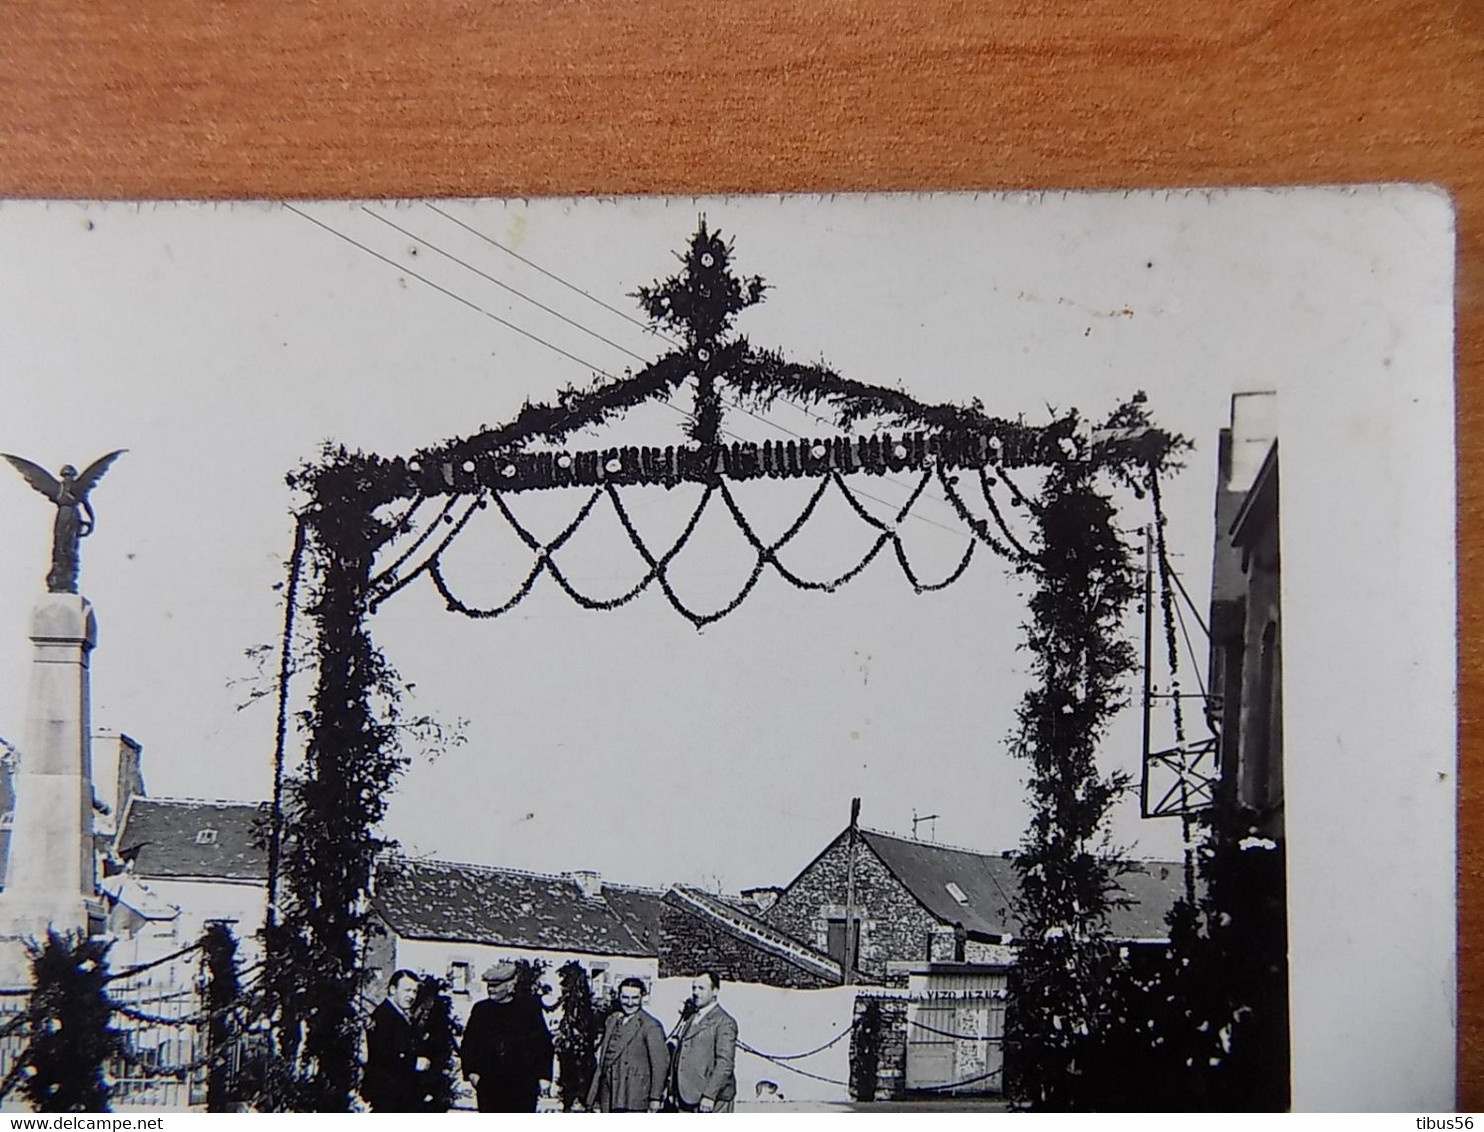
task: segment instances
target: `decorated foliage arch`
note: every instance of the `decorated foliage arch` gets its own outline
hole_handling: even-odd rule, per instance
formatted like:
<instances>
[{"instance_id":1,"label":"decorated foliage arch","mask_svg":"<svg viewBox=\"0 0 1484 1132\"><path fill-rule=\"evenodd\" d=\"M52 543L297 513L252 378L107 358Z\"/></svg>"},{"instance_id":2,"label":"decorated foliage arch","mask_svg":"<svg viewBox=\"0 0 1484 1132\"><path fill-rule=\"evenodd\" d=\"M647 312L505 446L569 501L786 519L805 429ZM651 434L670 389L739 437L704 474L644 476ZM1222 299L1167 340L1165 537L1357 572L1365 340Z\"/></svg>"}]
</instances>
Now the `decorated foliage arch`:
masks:
<instances>
[{"instance_id":1,"label":"decorated foliage arch","mask_svg":"<svg viewBox=\"0 0 1484 1132\"><path fill-rule=\"evenodd\" d=\"M1159 485L1188 443L1156 426L1140 393L1098 423L1066 410L1040 426L989 414L980 403L927 405L903 391L855 382L825 366L795 363L734 331L735 317L766 296L763 279L733 273L731 245L701 222L673 276L637 290L641 309L675 347L636 374L561 393L552 404L527 404L509 423L395 459L335 449L289 478L309 500L299 513L285 633L285 686L297 584L307 580L318 682L305 718L308 736L303 772L276 792L270 852L269 1006L281 1067L275 1104L293 1108L344 1110L355 1091L359 1043L357 942L367 927L369 881L383 842L374 834L404 761L397 744L393 675L365 626L370 611L425 577L453 613L492 620L515 608L544 574L586 609L611 609L653 590L698 628L738 610L766 570L804 590L834 591L888 551L915 592L944 588L963 575L976 555L991 553L1032 584L1024 645L1031 652L1033 683L1019 709L1010 747L1028 763L1031 820L1020 853L1022 933L1014 1034L1022 1062L1038 1067L1031 1092L1049 1102L1104 1024L1095 985L1121 864L1106 842L1105 816L1127 781L1098 772L1095 749L1122 700L1135 653L1123 634L1125 612L1140 590L1134 556L1116 521L1119 489L1150 501L1160 530ZM492 511L507 522L532 553L530 572L506 601L486 608L472 605L447 581L440 560L476 513ZM748 579L731 600L713 609L693 609L672 588L667 572L709 508L733 520L755 557ZM599 506L613 509L644 568L638 583L617 597L597 598L582 592L562 570L557 553ZM875 532L862 560L837 577L806 578L779 555L832 490ZM923 579L913 567L897 530L929 485L936 485L962 522L966 550L947 576ZM649 402L668 401L687 386L691 402L682 437L657 445L567 446L570 438ZM762 539L737 500L733 484L762 478L815 481L807 502L781 538ZM624 507L627 492L699 484L700 500L679 538L661 547L647 543ZM756 445L728 437L723 423L728 407L760 411L781 398L809 407L827 434ZM546 542L524 527L506 501L531 491L569 491L584 499L570 525ZM853 482L882 474L910 478L914 488L892 521L862 507Z\"/></svg>"}]
</instances>

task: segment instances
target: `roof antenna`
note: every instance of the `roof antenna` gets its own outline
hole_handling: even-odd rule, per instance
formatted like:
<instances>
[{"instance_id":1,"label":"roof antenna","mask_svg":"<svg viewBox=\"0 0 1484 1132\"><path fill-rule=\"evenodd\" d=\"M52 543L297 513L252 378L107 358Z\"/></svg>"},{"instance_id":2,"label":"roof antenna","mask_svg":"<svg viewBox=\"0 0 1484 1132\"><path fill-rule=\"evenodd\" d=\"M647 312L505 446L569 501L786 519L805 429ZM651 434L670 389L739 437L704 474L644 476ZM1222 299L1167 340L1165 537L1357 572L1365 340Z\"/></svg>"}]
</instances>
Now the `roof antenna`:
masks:
<instances>
[{"instance_id":1,"label":"roof antenna","mask_svg":"<svg viewBox=\"0 0 1484 1132\"><path fill-rule=\"evenodd\" d=\"M940 817L936 813L932 814L919 816L914 807L912 822L912 836L914 840L918 840L918 830L919 824L931 822L932 824L930 835L931 839L936 842L936 820Z\"/></svg>"}]
</instances>

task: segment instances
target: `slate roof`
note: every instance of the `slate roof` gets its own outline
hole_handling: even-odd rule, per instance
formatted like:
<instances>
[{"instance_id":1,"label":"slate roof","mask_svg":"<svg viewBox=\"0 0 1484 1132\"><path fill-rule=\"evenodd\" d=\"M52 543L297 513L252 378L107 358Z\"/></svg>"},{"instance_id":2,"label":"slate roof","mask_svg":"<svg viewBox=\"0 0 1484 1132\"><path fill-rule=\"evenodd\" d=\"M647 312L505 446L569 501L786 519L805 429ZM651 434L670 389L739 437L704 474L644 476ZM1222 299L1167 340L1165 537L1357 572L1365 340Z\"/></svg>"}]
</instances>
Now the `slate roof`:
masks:
<instances>
[{"instance_id":1,"label":"slate roof","mask_svg":"<svg viewBox=\"0 0 1484 1132\"><path fill-rule=\"evenodd\" d=\"M834 982L841 981L842 972L840 963L784 933L780 929L738 909L733 903L717 895L676 885L665 897L666 901L751 946L772 954L813 975Z\"/></svg>"},{"instance_id":2,"label":"slate roof","mask_svg":"<svg viewBox=\"0 0 1484 1132\"><path fill-rule=\"evenodd\" d=\"M378 867L373 903L395 933L403 937L490 944L531 949L603 955L654 956L657 951L635 935L625 918L604 898L588 898L572 878L460 863L394 859ZM642 902L635 896L623 902L641 925L643 917L635 908Z\"/></svg>"},{"instance_id":3,"label":"slate roof","mask_svg":"<svg viewBox=\"0 0 1484 1132\"><path fill-rule=\"evenodd\" d=\"M267 882L267 851L256 843L259 824L269 820L269 803L135 797L128 804L114 843L114 853L125 860L133 859L132 874L143 879L204 878L254 882Z\"/></svg>"},{"instance_id":4,"label":"slate roof","mask_svg":"<svg viewBox=\"0 0 1484 1132\"><path fill-rule=\"evenodd\" d=\"M617 885L604 882L602 886L602 898L624 922L630 932L644 948L644 955L657 955L660 947L660 927L664 904L664 892L656 889Z\"/></svg>"},{"instance_id":5,"label":"slate roof","mask_svg":"<svg viewBox=\"0 0 1484 1132\"><path fill-rule=\"evenodd\" d=\"M961 922L968 931L1003 937L1018 934L1019 926L1012 903L1018 891L1018 877L1011 857L916 841L861 828L861 838L922 905L946 925ZM1169 938L1165 916L1183 889L1183 865L1166 862L1138 862L1136 870L1118 879L1131 906L1111 909L1110 934L1118 940L1149 940ZM965 898L961 903L947 886L952 882Z\"/></svg>"}]
</instances>

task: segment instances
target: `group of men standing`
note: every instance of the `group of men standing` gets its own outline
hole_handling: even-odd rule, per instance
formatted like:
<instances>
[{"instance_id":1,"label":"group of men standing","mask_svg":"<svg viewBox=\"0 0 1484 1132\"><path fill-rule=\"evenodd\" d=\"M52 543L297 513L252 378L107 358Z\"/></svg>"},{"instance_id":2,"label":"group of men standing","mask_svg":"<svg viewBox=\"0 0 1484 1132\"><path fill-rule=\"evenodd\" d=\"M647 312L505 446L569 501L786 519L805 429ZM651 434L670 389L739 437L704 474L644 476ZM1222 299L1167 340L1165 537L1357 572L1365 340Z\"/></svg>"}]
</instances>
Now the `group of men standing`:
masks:
<instances>
[{"instance_id":1,"label":"group of men standing","mask_svg":"<svg viewBox=\"0 0 1484 1132\"><path fill-rule=\"evenodd\" d=\"M596 1065L590 1088L572 1107L592 1111L657 1112L667 1108L688 1112L730 1112L735 1108L737 1023L719 1004L720 978L713 972L704 972L693 979L689 1007L667 1042L662 1024L643 1008L645 985L636 977L624 979L618 989L618 1009L608 1015L596 1053ZM553 1045L537 996L516 994L518 967L506 960L483 972L488 996L472 1007L459 1052L463 1075L475 1089L480 1112L534 1112L543 1085L552 1079ZM420 1052L410 1010L419 980L409 970L393 974L386 999L373 1013L367 1039L368 1053L362 1096L377 1111L416 1111L423 1108L431 1065Z\"/></svg>"}]
</instances>

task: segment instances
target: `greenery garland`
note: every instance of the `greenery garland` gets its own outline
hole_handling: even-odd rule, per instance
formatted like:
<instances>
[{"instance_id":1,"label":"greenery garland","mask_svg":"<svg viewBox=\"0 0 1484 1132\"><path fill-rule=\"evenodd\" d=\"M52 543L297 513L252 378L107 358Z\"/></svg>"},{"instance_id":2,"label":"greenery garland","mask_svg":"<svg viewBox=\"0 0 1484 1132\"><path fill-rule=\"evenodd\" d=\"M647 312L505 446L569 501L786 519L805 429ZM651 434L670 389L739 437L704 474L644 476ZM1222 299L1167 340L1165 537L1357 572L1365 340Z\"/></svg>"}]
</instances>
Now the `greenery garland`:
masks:
<instances>
[{"instance_id":1,"label":"greenery garland","mask_svg":"<svg viewBox=\"0 0 1484 1132\"><path fill-rule=\"evenodd\" d=\"M82 932L61 934L49 928L43 945L30 945L33 971L33 991L27 1008L30 1043L22 1054L20 1091L38 1113L109 1112L110 1090L105 1078L106 1063L127 1055L124 1036L110 1025L114 1006L107 993L106 958L111 944L89 938Z\"/></svg>"},{"instance_id":2,"label":"greenery garland","mask_svg":"<svg viewBox=\"0 0 1484 1132\"><path fill-rule=\"evenodd\" d=\"M398 724L401 690L396 675L372 641L364 622L363 601L375 552L395 531L374 516L376 478L363 458L332 449L325 463L290 478L291 485L309 491L314 501L307 515L306 551L313 566L314 599L308 611L315 625L318 683L303 722L309 735L304 772L286 783L283 802L286 834L281 852L284 888L280 918L264 927L269 960L264 979L281 1068L269 1106L298 1111L350 1111L356 1083L362 1022L355 1004L364 981L359 946L373 925L367 898L374 862L391 844L374 834L385 814L390 788L404 765Z\"/></svg>"},{"instance_id":3,"label":"greenery garland","mask_svg":"<svg viewBox=\"0 0 1484 1132\"><path fill-rule=\"evenodd\" d=\"M232 1012L241 994L237 957L237 942L228 924L222 921L209 921L201 938L202 958L202 1004L206 1014L208 1051L207 1108L208 1112L231 1112L240 1098L235 1095L235 1082L227 1056L235 1037Z\"/></svg>"},{"instance_id":4,"label":"greenery garland","mask_svg":"<svg viewBox=\"0 0 1484 1132\"><path fill-rule=\"evenodd\" d=\"M417 1055L428 1057L429 1067L421 1076L422 1086L421 1111L446 1112L452 1108L459 1088L460 1072L457 1057L459 1041L463 1028L454 1010L447 981L432 975L420 979L411 1011L411 1017L418 1036Z\"/></svg>"},{"instance_id":5,"label":"greenery garland","mask_svg":"<svg viewBox=\"0 0 1484 1132\"><path fill-rule=\"evenodd\" d=\"M596 999L585 967L578 960L569 960L558 969L562 1016L554 1036L554 1048L560 1063L556 1085L563 1111L571 1111L575 1103L585 1103L597 1066L597 1053L610 1004Z\"/></svg>"},{"instance_id":6,"label":"greenery garland","mask_svg":"<svg viewBox=\"0 0 1484 1132\"><path fill-rule=\"evenodd\" d=\"M1157 444L1146 449L1144 470L1129 462L1104 464L1069 457L1048 469L1036 511L1033 553L1015 568L1034 580L1024 646L1031 654L1034 683L1022 699L1011 749L1031 766L1027 787L1032 815L1015 864L1021 881L1017 904L1022 930L1012 982L1007 1037L1012 1055L1006 1082L1017 1103L1037 1109L1082 1109L1102 1102L1090 1065L1106 1055L1114 1023L1107 989L1120 955L1108 935L1109 914L1119 901L1119 878L1131 868L1109 840L1107 820L1112 806L1130 785L1125 773L1102 774L1096 753L1112 719L1126 704L1125 680L1137 662L1123 631L1126 612L1139 592L1133 550L1118 531L1116 506L1100 477L1140 492L1139 478L1163 475L1187 442L1155 434L1141 395L1121 407L1096 433L1123 433L1136 443L1154 436Z\"/></svg>"}]
</instances>

